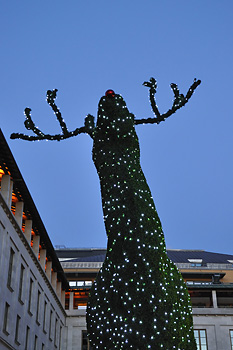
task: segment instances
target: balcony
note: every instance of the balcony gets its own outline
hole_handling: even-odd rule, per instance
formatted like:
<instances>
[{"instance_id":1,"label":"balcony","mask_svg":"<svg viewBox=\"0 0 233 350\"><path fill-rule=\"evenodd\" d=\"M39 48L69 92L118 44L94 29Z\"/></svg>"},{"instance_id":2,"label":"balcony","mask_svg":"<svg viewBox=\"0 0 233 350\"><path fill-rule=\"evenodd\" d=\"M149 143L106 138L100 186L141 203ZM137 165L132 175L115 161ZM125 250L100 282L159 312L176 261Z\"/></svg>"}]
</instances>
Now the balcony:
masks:
<instances>
[{"instance_id":1,"label":"balcony","mask_svg":"<svg viewBox=\"0 0 233 350\"><path fill-rule=\"evenodd\" d=\"M233 284L216 284L209 282L200 282L191 285L187 284L193 308L224 308L233 309Z\"/></svg>"}]
</instances>

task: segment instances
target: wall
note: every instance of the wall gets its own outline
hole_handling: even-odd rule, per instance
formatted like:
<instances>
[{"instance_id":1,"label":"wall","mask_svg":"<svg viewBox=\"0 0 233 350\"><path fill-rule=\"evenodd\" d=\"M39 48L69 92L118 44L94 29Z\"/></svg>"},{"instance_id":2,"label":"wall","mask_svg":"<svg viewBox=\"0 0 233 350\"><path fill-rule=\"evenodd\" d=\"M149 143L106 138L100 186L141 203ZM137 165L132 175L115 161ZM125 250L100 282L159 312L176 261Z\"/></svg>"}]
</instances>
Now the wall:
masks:
<instances>
[{"instance_id":1,"label":"wall","mask_svg":"<svg viewBox=\"0 0 233 350\"><path fill-rule=\"evenodd\" d=\"M0 193L0 269L1 273L0 294L0 349L16 349L29 350L34 349L35 341L37 342L37 349L50 350L63 349L62 338L65 322L65 311L45 271L17 222L14 216L6 204ZM13 251L12 270L11 280L9 284L10 257ZM6 305L8 305L8 316L6 321ZM21 290L21 286L22 268L23 270L23 281ZM26 338L28 338L28 343L26 348ZM31 286L31 299L30 296L30 284ZM18 322L18 331L16 330Z\"/></svg>"}]
</instances>

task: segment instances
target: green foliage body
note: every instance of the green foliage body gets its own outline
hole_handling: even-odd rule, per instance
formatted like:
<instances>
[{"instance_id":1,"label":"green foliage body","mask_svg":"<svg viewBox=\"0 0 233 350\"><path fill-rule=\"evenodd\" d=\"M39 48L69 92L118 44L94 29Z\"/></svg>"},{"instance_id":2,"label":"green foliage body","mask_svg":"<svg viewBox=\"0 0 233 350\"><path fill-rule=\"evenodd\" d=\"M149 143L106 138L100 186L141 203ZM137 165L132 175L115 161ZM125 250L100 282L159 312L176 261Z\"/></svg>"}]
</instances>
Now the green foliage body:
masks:
<instances>
[{"instance_id":1,"label":"green foliage body","mask_svg":"<svg viewBox=\"0 0 233 350\"><path fill-rule=\"evenodd\" d=\"M108 237L108 246L106 258L93 286L90 294L87 311L87 322L90 342L94 349L105 350L145 350L149 349L180 350L196 350L196 344L193 333L191 306L186 286L181 275L176 267L167 257L165 243L161 225L150 191L140 165L140 155L138 138L134 126L134 116L130 114L123 99L119 94L112 97L102 97L99 104L98 119L94 134L93 158L100 180L103 210L106 229Z\"/></svg>"}]
</instances>

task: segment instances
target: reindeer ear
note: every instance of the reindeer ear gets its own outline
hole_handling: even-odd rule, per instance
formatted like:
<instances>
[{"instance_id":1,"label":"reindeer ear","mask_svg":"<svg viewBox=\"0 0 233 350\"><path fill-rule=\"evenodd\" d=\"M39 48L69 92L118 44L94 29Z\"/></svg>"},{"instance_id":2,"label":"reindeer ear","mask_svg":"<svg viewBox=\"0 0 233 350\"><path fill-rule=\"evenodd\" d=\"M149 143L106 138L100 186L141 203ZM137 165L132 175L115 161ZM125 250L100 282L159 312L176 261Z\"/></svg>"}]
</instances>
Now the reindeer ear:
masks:
<instances>
[{"instance_id":1,"label":"reindeer ear","mask_svg":"<svg viewBox=\"0 0 233 350\"><path fill-rule=\"evenodd\" d=\"M157 84L157 80L156 82L155 78L151 77L149 82L144 82L143 85L150 88L154 93L156 92Z\"/></svg>"},{"instance_id":2,"label":"reindeer ear","mask_svg":"<svg viewBox=\"0 0 233 350\"><path fill-rule=\"evenodd\" d=\"M141 85L143 85L150 88L152 87L152 84L149 82L145 82Z\"/></svg>"}]
</instances>

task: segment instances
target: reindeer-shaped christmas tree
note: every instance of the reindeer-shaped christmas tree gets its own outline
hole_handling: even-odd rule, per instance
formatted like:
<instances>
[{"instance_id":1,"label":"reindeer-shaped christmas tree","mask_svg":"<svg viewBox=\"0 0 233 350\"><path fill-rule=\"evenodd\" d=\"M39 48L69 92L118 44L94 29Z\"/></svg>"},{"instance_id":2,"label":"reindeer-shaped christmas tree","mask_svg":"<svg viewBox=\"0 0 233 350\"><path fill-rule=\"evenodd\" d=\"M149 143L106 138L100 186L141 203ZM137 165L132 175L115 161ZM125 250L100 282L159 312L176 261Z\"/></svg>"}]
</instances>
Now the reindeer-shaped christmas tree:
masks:
<instances>
[{"instance_id":1,"label":"reindeer-shaped christmas tree","mask_svg":"<svg viewBox=\"0 0 233 350\"><path fill-rule=\"evenodd\" d=\"M60 140L84 133L89 134L93 139L93 158L100 180L103 210L108 243L106 258L102 267L92 287L89 298L87 310L87 324L90 342L94 349L103 350L144 350L148 349L181 350L196 350L196 343L194 337L190 299L183 279L177 268L167 257L164 237L160 221L148 186L140 165L140 157L139 144L134 125L145 123L160 123L188 102L194 91L201 82L195 80L185 96L180 94L176 84L170 84L175 96L172 108L161 115L155 101L155 96L157 85L155 79L151 78L149 82L144 83L150 90L150 102L156 117L137 120L128 110L124 99L112 90L108 90L105 96L100 99L96 127L92 115L86 117L84 126L73 131L69 132L58 108L55 103L56 94L57 90L47 91L47 101L54 111L62 129L62 134L51 136L40 131L32 121L29 108L25 109L26 120L25 127L32 130L37 136L29 136L22 134L12 134L10 138L20 138L26 140Z\"/></svg>"}]
</instances>

